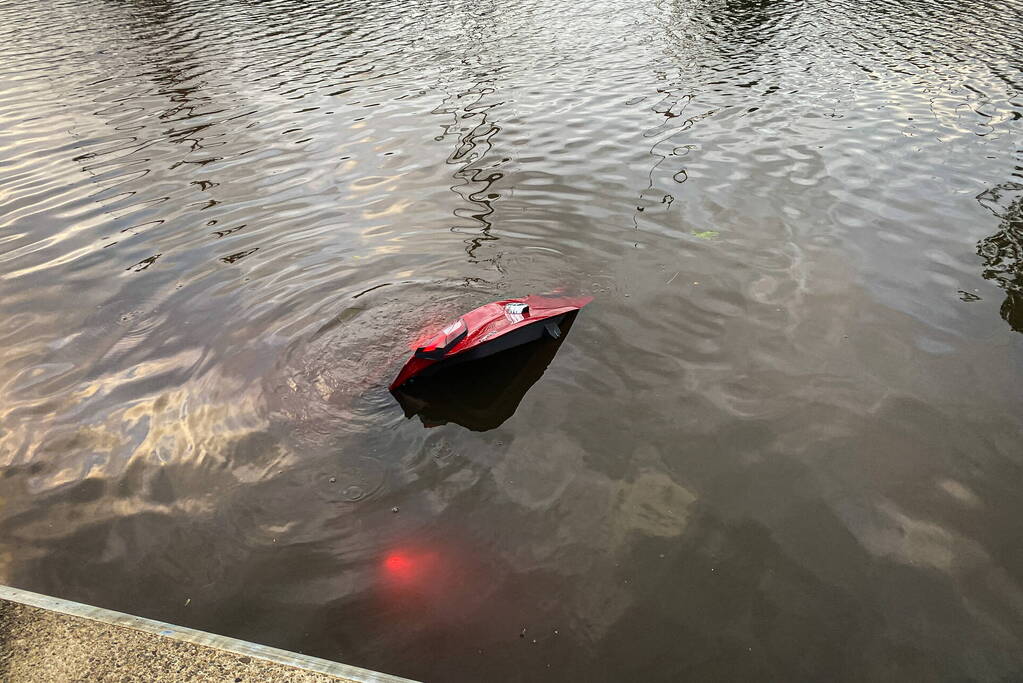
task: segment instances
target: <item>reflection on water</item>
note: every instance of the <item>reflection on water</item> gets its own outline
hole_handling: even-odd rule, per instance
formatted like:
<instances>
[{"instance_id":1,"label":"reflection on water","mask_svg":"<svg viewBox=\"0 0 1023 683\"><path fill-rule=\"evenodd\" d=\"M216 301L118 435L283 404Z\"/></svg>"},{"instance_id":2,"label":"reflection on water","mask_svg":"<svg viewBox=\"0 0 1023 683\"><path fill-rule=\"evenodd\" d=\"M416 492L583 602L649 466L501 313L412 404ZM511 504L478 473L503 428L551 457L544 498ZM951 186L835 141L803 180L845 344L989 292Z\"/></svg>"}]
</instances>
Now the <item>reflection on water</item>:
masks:
<instances>
[{"instance_id":1,"label":"reflection on water","mask_svg":"<svg viewBox=\"0 0 1023 683\"><path fill-rule=\"evenodd\" d=\"M1011 182L996 187L981 194L979 198L1001 221L997 232L978 243L977 252L984 260L983 278L996 282L1005 292L1005 298L1000 308L1001 316L1014 331L1023 332L1023 183ZM977 300L976 294L964 293L966 300ZM1023 171L1023 165L1016 169Z\"/></svg>"},{"instance_id":2,"label":"reflection on water","mask_svg":"<svg viewBox=\"0 0 1023 683\"><path fill-rule=\"evenodd\" d=\"M0 1L0 582L426 680L1009 680L1023 673L1023 563L1020 239L1023 63L1019 60L1020 1L968 3L831 1L629 0L625 3L513 0L493 8L467 2L258 2ZM410 421L385 388L423 327L492 300L561 288L596 298L566 341L524 361L491 406L458 391Z\"/></svg>"}]
</instances>

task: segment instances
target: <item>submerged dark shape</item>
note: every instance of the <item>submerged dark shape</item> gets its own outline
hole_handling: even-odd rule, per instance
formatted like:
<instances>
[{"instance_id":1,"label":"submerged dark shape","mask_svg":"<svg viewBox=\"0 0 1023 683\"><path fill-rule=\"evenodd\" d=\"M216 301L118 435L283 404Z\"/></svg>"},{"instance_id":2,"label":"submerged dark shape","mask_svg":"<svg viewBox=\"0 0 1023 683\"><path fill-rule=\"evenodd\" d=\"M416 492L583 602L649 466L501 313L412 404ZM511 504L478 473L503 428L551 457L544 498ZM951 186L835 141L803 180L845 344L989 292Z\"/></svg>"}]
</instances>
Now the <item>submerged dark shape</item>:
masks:
<instances>
[{"instance_id":1,"label":"submerged dark shape","mask_svg":"<svg viewBox=\"0 0 1023 683\"><path fill-rule=\"evenodd\" d=\"M474 431L485 431L496 428L513 415L522 399L535 382L542 376L569 332L577 311L571 311L556 318L557 336L544 332L541 337L468 362L460 361L440 364L431 372L407 382L392 391L408 418L418 415L426 428L453 422Z\"/></svg>"}]
</instances>

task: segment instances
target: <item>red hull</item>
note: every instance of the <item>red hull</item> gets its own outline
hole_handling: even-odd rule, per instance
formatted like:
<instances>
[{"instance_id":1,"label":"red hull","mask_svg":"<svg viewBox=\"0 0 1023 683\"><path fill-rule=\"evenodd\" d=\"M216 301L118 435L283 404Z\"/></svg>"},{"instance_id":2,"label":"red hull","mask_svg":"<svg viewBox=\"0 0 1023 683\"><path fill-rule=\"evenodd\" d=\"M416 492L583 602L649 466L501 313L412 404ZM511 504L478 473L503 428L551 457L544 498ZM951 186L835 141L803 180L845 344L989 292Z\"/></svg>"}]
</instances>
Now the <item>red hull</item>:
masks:
<instances>
[{"instance_id":1,"label":"red hull","mask_svg":"<svg viewBox=\"0 0 1023 683\"><path fill-rule=\"evenodd\" d=\"M439 332L419 340L411 347L414 353L404 366L389 388L393 391L412 378L441 362L487 352L488 345L493 345L495 350L509 347L507 343L520 336L526 341L537 337L526 334L526 328L541 327L547 322L578 310L592 301L592 297L546 297L530 295L520 299L508 299L484 305L465 314ZM523 311L519 311L523 306L527 308ZM543 333L537 330L537 336Z\"/></svg>"}]
</instances>

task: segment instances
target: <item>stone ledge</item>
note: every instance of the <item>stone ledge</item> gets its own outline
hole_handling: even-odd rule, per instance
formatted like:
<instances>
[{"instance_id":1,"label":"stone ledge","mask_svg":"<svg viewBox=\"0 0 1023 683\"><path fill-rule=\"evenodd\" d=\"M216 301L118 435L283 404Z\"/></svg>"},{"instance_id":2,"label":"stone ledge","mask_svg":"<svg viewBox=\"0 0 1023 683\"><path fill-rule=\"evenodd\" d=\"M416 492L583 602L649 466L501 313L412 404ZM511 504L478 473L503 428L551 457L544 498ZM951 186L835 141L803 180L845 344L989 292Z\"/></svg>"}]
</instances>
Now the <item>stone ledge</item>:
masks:
<instances>
[{"instance_id":1,"label":"stone ledge","mask_svg":"<svg viewBox=\"0 0 1023 683\"><path fill-rule=\"evenodd\" d=\"M7 683L64 683L74 681L130 683L194 682L277 683L411 683L406 679L286 651L7 587L0 586L0 681Z\"/></svg>"}]
</instances>

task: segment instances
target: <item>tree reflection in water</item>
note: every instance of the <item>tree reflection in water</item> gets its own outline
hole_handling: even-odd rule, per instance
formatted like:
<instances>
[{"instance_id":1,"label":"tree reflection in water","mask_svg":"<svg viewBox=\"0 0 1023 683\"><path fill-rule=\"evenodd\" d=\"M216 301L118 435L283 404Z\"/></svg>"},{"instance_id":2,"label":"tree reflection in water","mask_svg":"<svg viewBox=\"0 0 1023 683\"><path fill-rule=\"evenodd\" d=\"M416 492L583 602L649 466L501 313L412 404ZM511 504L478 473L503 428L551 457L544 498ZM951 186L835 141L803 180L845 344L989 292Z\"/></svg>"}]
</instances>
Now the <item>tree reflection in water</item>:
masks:
<instances>
[{"instance_id":1,"label":"tree reflection in water","mask_svg":"<svg viewBox=\"0 0 1023 683\"><path fill-rule=\"evenodd\" d=\"M1002 219L998 231L978 243L977 252L984 260L983 278L996 282L1007 294L1000 308L1000 314L1015 332L1023 332L1023 183L1009 182L991 189L978 196L978 200Z\"/></svg>"}]
</instances>

